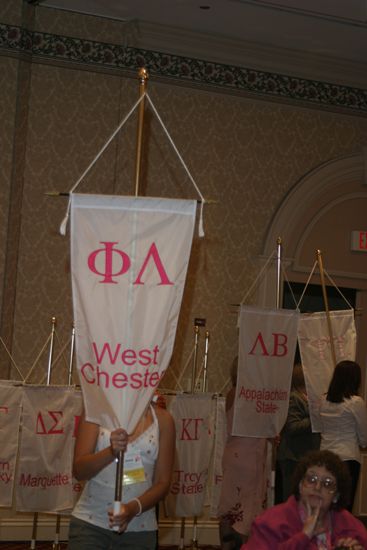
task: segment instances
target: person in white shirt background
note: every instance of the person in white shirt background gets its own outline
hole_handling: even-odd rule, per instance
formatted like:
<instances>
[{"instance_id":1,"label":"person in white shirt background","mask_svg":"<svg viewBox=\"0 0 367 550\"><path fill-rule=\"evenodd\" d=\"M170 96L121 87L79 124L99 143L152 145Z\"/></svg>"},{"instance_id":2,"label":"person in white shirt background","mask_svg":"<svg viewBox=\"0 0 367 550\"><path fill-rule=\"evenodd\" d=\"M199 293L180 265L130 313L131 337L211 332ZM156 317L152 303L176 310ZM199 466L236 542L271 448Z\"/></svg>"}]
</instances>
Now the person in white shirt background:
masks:
<instances>
[{"instance_id":1,"label":"person in white shirt background","mask_svg":"<svg viewBox=\"0 0 367 550\"><path fill-rule=\"evenodd\" d=\"M360 447L367 447L367 410L365 401L358 394L361 384L361 367L354 361L345 360L338 363L335 368L326 396L323 398L320 409L320 414L322 426L321 437L321 450L328 450L337 454L348 467L352 480L351 496L348 510L352 511L354 499L357 487L360 469L361 457Z\"/></svg>"}]
</instances>

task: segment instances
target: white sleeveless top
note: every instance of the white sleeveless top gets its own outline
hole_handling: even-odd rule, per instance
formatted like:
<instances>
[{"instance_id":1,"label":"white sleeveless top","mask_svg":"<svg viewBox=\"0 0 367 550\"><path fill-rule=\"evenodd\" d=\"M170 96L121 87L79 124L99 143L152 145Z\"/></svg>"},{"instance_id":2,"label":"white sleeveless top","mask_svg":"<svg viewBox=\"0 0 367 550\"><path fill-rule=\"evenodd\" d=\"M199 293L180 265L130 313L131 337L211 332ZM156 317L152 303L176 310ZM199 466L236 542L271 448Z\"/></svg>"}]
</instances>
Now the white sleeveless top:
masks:
<instances>
[{"instance_id":1,"label":"white sleeveless top","mask_svg":"<svg viewBox=\"0 0 367 550\"><path fill-rule=\"evenodd\" d=\"M109 529L107 509L113 508L113 504L115 492L116 462L114 461L104 468L95 476L87 482L80 498L73 511L72 515L82 520L103 528ZM153 422L143 433L128 445L127 452L140 452L145 473L146 481L124 485L122 493L122 502L127 503L135 497L139 497L152 486L155 464L158 456L159 444L159 427L157 418L153 407L151 407ZM157 530L155 506L130 521L126 530L127 532L136 531L152 531ZM96 447L96 452L110 446L110 431L100 427Z\"/></svg>"}]
</instances>

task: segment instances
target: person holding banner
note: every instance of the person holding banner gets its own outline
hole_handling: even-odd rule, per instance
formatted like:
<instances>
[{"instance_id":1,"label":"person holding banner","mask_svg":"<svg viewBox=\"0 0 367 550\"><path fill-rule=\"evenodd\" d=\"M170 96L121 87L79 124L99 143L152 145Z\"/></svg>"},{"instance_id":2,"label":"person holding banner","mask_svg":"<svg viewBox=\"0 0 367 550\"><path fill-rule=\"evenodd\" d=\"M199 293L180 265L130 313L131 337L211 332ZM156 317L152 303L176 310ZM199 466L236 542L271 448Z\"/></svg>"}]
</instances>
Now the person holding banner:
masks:
<instances>
[{"instance_id":1,"label":"person holding banner","mask_svg":"<svg viewBox=\"0 0 367 550\"><path fill-rule=\"evenodd\" d=\"M352 479L351 498L348 509L352 511L359 475L361 459L360 447L367 447L367 412L366 403L358 394L361 383L361 367L354 361L345 360L338 363L335 368L327 393L321 404L320 415L322 427L321 440L321 449L326 449L335 452L346 463Z\"/></svg>"},{"instance_id":2,"label":"person holding banner","mask_svg":"<svg viewBox=\"0 0 367 550\"><path fill-rule=\"evenodd\" d=\"M249 540L240 550L248 550L363 550L367 549L367 531L363 524L344 508L348 501L350 485L350 476L347 468L337 455L329 451L313 451L300 460L295 471L293 495L285 502L268 509L253 522Z\"/></svg>"},{"instance_id":3,"label":"person holding banner","mask_svg":"<svg viewBox=\"0 0 367 550\"><path fill-rule=\"evenodd\" d=\"M102 550L111 549L152 550L156 548L157 523L155 506L166 494L169 490L173 465L175 444L175 429L173 420L169 412L161 407L152 405L147 408L131 435L121 428L111 432L81 417L75 446L74 463L74 475L79 480L87 480L86 486L72 514L69 532L69 550ZM113 515L113 508L116 468L116 458L120 451L124 451L124 483L120 513Z\"/></svg>"},{"instance_id":4,"label":"person holding banner","mask_svg":"<svg viewBox=\"0 0 367 550\"><path fill-rule=\"evenodd\" d=\"M266 486L267 482L266 469L266 460L267 440L263 438L231 436L237 378L238 357L236 357L231 368L231 377L232 387L229 391L226 398L227 433L227 437L222 460L223 479L218 509L219 521L219 532L222 550L231 550L241 544L247 539L253 519L264 509L266 497Z\"/></svg>"}]
</instances>

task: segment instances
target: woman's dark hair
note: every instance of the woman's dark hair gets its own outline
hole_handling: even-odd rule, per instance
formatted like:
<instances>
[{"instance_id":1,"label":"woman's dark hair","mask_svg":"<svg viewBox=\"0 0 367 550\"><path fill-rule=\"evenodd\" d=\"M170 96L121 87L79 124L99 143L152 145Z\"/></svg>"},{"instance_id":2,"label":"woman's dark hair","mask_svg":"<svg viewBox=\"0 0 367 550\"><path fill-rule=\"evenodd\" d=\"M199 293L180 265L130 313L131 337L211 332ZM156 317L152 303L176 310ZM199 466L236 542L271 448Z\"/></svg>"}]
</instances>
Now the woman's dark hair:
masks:
<instances>
[{"instance_id":1,"label":"woman's dark hair","mask_svg":"<svg viewBox=\"0 0 367 550\"><path fill-rule=\"evenodd\" d=\"M351 481L350 475L347 467L339 457L330 451L325 450L323 451L313 451L308 453L297 465L293 478L293 493L298 500L300 496L299 486L308 469L314 466L321 466L328 470L335 477L337 485L337 502L333 502L331 506L333 508L344 508L349 505Z\"/></svg>"},{"instance_id":2,"label":"woman's dark hair","mask_svg":"<svg viewBox=\"0 0 367 550\"><path fill-rule=\"evenodd\" d=\"M345 360L338 363L335 368L328 390L326 397L328 401L335 403L339 403L343 402L345 398L349 398L357 394L361 383L361 367L354 361Z\"/></svg>"},{"instance_id":3,"label":"woman's dark hair","mask_svg":"<svg viewBox=\"0 0 367 550\"><path fill-rule=\"evenodd\" d=\"M302 364L298 363L294 365L293 369L292 378L291 389L300 392L305 390L305 381Z\"/></svg>"}]
</instances>

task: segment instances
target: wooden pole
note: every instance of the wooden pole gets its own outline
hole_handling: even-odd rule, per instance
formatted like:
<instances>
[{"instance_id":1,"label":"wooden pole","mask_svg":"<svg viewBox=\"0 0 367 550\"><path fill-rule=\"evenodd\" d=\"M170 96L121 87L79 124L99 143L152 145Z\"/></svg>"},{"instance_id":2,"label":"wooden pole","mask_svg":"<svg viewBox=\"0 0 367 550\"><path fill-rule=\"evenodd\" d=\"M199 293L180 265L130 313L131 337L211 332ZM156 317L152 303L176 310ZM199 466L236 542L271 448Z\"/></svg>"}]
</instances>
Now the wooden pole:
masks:
<instances>
[{"instance_id":1,"label":"wooden pole","mask_svg":"<svg viewBox=\"0 0 367 550\"><path fill-rule=\"evenodd\" d=\"M143 131L144 123L145 101L144 97L139 104L138 120L137 137L136 154L135 177L135 194L136 198L139 194L140 180L141 165L142 149ZM139 80L140 84L139 89L139 97L142 97L145 93L148 76L148 71L144 68L139 69Z\"/></svg>"},{"instance_id":2,"label":"wooden pole","mask_svg":"<svg viewBox=\"0 0 367 550\"><path fill-rule=\"evenodd\" d=\"M336 363L336 358L334 340L332 329L331 321L328 303L324 273L322 257L321 251L317 249L316 253L320 274L324 304L326 315L328 330L330 341L330 347L333 365L335 369Z\"/></svg>"}]
</instances>

